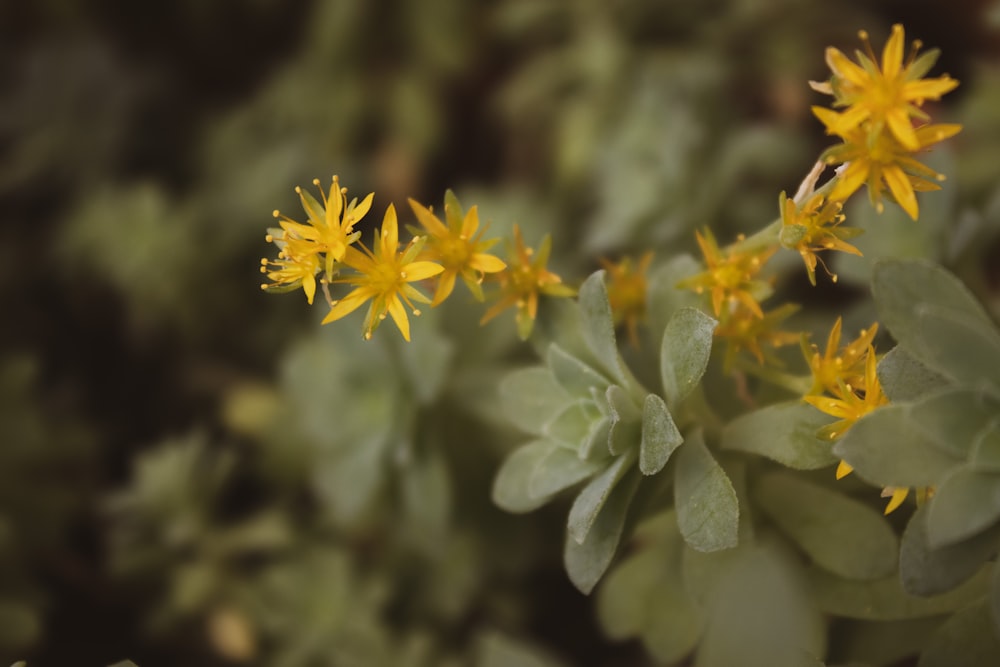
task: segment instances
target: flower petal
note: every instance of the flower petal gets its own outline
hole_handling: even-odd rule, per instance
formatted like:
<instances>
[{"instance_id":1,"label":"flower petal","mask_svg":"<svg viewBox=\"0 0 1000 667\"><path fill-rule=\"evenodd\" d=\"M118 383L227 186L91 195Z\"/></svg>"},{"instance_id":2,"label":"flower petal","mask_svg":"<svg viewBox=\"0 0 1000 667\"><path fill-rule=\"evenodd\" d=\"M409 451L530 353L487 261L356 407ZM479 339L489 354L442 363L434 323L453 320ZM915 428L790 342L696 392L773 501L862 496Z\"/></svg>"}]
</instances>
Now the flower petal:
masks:
<instances>
[{"instance_id":1,"label":"flower petal","mask_svg":"<svg viewBox=\"0 0 1000 667\"><path fill-rule=\"evenodd\" d=\"M909 179L899 166L894 164L885 166L882 171L882 176L900 207L915 221L918 217L918 206L914 190Z\"/></svg>"},{"instance_id":2,"label":"flower petal","mask_svg":"<svg viewBox=\"0 0 1000 667\"><path fill-rule=\"evenodd\" d=\"M394 294L388 301L387 308L390 315L406 341L410 341L410 334L409 323L405 308L399 298Z\"/></svg>"},{"instance_id":3,"label":"flower petal","mask_svg":"<svg viewBox=\"0 0 1000 667\"><path fill-rule=\"evenodd\" d=\"M449 235L447 227L428 209L410 197L408 201L412 210L420 223L431 236L437 238L447 238Z\"/></svg>"},{"instance_id":4,"label":"flower petal","mask_svg":"<svg viewBox=\"0 0 1000 667\"><path fill-rule=\"evenodd\" d=\"M426 261L417 261L405 265L403 269L406 275L405 281L412 282L422 280L441 273L444 269L441 265L434 262Z\"/></svg>"},{"instance_id":5,"label":"flower petal","mask_svg":"<svg viewBox=\"0 0 1000 667\"><path fill-rule=\"evenodd\" d=\"M326 324L338 320L347 315L355 310L371 297L369 290L362 288L357 288L343 298L336 302L327 315L320 324Z\"/></svg>"}]
</instances>

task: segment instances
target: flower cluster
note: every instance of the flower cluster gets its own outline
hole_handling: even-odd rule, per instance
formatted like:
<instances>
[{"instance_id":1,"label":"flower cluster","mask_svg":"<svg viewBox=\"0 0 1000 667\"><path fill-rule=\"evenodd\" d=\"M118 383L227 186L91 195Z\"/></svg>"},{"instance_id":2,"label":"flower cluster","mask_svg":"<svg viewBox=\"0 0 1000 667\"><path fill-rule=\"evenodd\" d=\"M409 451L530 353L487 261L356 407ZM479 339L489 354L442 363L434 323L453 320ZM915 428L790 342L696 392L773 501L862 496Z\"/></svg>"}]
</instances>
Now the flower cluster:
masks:
<instances>
[{"instance_id":1,"label":"flower cluster","mask_svg":"<svg viewBox=\"0 0 1000 667\"><path fill-rule=\"evenodd\" d=\"M415 303L437 306L451 295L459 276L479 302L491 298L497 301L482 320L487 321L509 306L518 306L517 325L521 338L529 337L536 314L539 295L570 296L576 293L546 268L551 242L547 236L537 256L525 246L518 227L514 230L515 243L510 255L510 265L488 252L498 239L483 240L476 206L464 213L454 194L447 192L445 203L446 225L430 209L411 199L409 203L422 228L411 227L414 236L400 248L399 227L394 205L388 206L370 249L359 240L362 233L354 228L370 210L374 194L349 202L335 175L329 198L320 186L321 202L300 188L296 188L308 219L304 224L274 211L280 226L265 237L279 248L277 260L262 259L261 270L272 282L260 285L265 291L284 292L302 288L310 305L320 284L331 309L321 323L337 321L369 302L369 308L363 324L364 338L370 338L380 323L390 316L406 341L411 340L407 308L415 315L421 314ZM354 288L340 299L331 296L330 285L349 285ZM427 297L416 285L433 280L434 298ZM500 286L487 297L481 286L488 277Z\"/></svg>"},{"instance_id":2,"label":"flower cluster","mask_svg":"<svg viewBox=\"0 0 1000 667\"><path fill-rule=\"evenodd\" d=\"M920 46L917 41L904 62L904 29L896 24L883 50L880 67L865 32L860 33L868 53L857 52L857 65L834 47L827 48L826 60L833 74L829 81L811 84L816 91L834 96L833 106L844 111L813 107L813 112L826 127L827 133L839 137L843 142L827 150L821 159L828 164L845 164L830 198L842 202L866 183L872 204L881 210L883 193L887 191L911 218L918 219L918 207L915 192L938 189L937 181L944 178L912 157L930 146L958 133L962 127L954 124L931 124L929 115L922 108L927 100L936 100L957 86L959 82L946 75L936 78L924 78L937 60L938 52L933 50L916 57Z\"/></svg>"}]
</instances>

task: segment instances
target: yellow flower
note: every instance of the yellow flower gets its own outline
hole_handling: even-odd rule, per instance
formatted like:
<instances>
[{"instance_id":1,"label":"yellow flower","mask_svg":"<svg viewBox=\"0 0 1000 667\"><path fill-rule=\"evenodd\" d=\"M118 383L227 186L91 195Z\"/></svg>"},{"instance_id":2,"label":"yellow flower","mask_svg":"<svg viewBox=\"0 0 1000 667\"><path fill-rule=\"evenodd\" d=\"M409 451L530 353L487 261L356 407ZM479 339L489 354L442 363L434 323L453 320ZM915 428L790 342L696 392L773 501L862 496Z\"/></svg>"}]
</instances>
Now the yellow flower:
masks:
<instances>
[{"instance_id":1,"label":"yellow flower","mask_svg":"<svg viewBox=\"0 0 1000 667\"><path fill-rule=\"evenodd\" d=\"M645 318L647 287L646 274L653 257L653 252L647 252L639 260L635 267L631 258L626 257L616 264L605 259L600 260L608 275L607 292L615 325L625 325L630 341L634 346L638 346L637 326Z\"/></svg>"},{"instance_id":2,"label":"yellow flower","mask_svg":"<svg viewBox=\"0 0 1000 667\"><path fill-rule=\"evenodd\" d=\"M835 201L844 201L863 184L867 183L870 200L880 213L883 208L881 201L882 192L888 189L895 201L915 220L918 216L918 207L915 192L941 189L935 181L944 180L942 176L911 157L911 152L892 136L880 133L872 142L863 127L846 132L843 136L843 143L826 150L820 158L828 164L847 163L828 198ZM924 125L914 131L919 150L955 135L961 130L961 126L953 124ZM823 117L830 110L818 109L816 114Z\"/></svg>"},{"instance_id":3,"label":"yellow flower","mask_svg":"<svg viewBox=\"0 0 1000 667\"><path fill-rule=\"evenodd\" d=\"M436 306L445 300L453 290L456 279L459 275L476 298L480 301L484 300L481 283L485 274L501 272L506 266L505 262L486 252L498 239L483 241L479 240L486 228L479 230L478 208L474 206L463 216L453 196L446 196L445 211L447 226L428 209L411 198L409 204L428 235L427 241L422 256L426 259L439 262L443 267L443 271L439 276L432 306Z\"/></svg>"},{"instance_id":4,"label":"yellow flower","mask_svg":"<svg viewBox=\"0 0 1000 667\"><path fill-rule=\"evenodd\" d=\"M887 515L899 507L909 494L910 489L906 487L886 487L882 490L881 497L890 499L884 511ZM934 495L934 487L920 487L915 489L915 493L917 505L920 506Z\"/></svg>"},{"instance_id":5,"label":"yellow flower","mask_svg":"<svg viewBox=\"0 0 1000 667\"><path fill-rule=\"evenodd\" d=\"M403 304L409 307L416 316L420 314L411 301L430 303L429 299L409 284L442 273L442 266L433 262L416 260L424 243L424 238L413 238L404 250L399 251L397 218L394 207L390 204L386 211L380 232L376 232L373 252L360 243L361 251L353 247L347 246L342 262L359 273L334 281L353 284L356 288L342 299L333 302L331 310L321 323L325 324L339 319L354 311L366 301L372 300L363 327L365 339L370 339L373 332L387 315L391 316L406 341L410 340L408 318Z\"/></svg>"},{"instance_id":6,"label":"yellow flower","mask_svg":"<svg viewBox=\"0 0 1000 667\"><path fill-rule=\"evenodd\" d=\"M525 246L519 227L515 225L513 230L514 238L514 247L508 246L508 266L496 275L500 285L500 299L486 312L479 324L484 324L509 307L517 306L516 318L518 333L521 339L525 340L530 336L537 313L539 294L560 297L571 297L577 292L572 288L563 284L559 276L547 270L546 266L551 250L551 237L546 235L541 244L537 253Z\"/></svg>"},{"instance_id":7,"label":"yellow flower","mask_svg":"<svg viewBox=\"0 0 1000 667\"><path fill-rule=\"evenodd\" d=\"M865 367L862 385L856 386L840 381L833 392L835 397L809 395L802 399L828 415L840 418L838 421L822 428L818 433L819 437L834 440L840 437L863 416L888 403L888 399L882 391L876 372L876 357L873 346L869 345L866 350Z\"/></svg>"},{"instance_id":8,"label":"yellow flower","mask_svg":"<svg viewBox=\"0 0 1000 667\"><path fill-rule=\"evenodd\" d=\"M784 247L797 250L804 261L811 284L816 285L815 270L818 262L822 263L817 254L825 250L836 250L860 256L862 253L855 247L844 240L859 235L862 229L839 226L845 217L840 213L842 206L842 202L825 200L823 195L819 194L813 196L800 208L782 192L779 198L779 205L782 221L782 228L779 234L779 240ZM836 278L823 263L823 267L836 283Z\"/></svg>"},{"instance_id":9,"label":"yellow flower","mask_svg":"<svg viewBox=\"0 0 1000 667\"><path fill-rule=\"evenodd\" d=\"M821 355L816 345L807 345L803 337L802 342L802 350L813 377L813 385L808 394L818 395L826 391L833 393L839 392L841 385L858 387L865 386L865 367L866 355L878 330L878 324L874 323L871 327L862 330L858 338L841 348L840 343L842 327L842 319L838 317L830 332L824 352Z\"/></svg>"},{"instance_id":10,"label":"yellow flower","mask_svg":"<svg viewBox=\"0 0 1000 667\"><path fill-rule=\"evenodd\" d=\"M786 304L760 316L742 306L734 309L716 329L715 336L727 340L727 346L724 362L726 368L730 368L738 352L745 349L751 353L762 366L768 361L775 365L781 365L779 360L766 353L763 346L775 348L796 342L801 338L799 333L776 330L779 324L797 311L799 307L794 304Z\"/></svg>"},{"instance_id":11,"label":"yellow flower","mask_svg":"<svg viewBox=\"0 0 1000 667\"><path fill-rule=\"evenodd\" d=\"M812 85L814 89L835 96L834 106L849 108L841 113L830 112L821 118L830 133L842 136L866 124L869 140L882 133L885 127L907 151L916 151L922 147L913 127L912 118L927 120L927 116L920 108L926 100L936 100L956 87L959 82L946 75L932 80L923 78L937 60L938 50L931 50L916 58L920 43L916 42L906 62L904 64L904 28L897 23L883 49L880 69L864 31L860 35L866 46L867 54L857 53L860 66L849 60L842 52L830 46L826 52L826 60L833 74L829 82Z\"/></svg>"},{"instance_id":12,"label":"yellow flower","mask_svg":"<svg viewBox=\"0 0 1000 667\"><path fill-rule=\"evenodd\" d=\"M360 236L360 232L356 232L352 229L370 209L374 193L371 193L359 203L354 199L348 204L346 198L346 188L340 188L338 177L333 176L329 199L317 179L312 182L319 188L323 203L318 202L312 195L298 187L296 189L308 218L308 224L297 222L283 215L276 209L273 214L284 231L282 240L297 239L312 242L314 252L325 254L325 265L326 278L330 279L335 273L334 264L341 261L345 254L346 248Z\"/></svg>"},{"instance_id":13,"label":"yellow flower","mask_svg":"<svg viewBox=\"0 0 1000 667\"><path fill-rule=\"evenodd\" d=\"M262 259L260 270L274 283L270 284L261 284L261 289L266 291L281 292L291 291L301 286L310 306L313 302L316 290L316 274L320 269L320 260L311 243L300 239L289 238L280 251L277 260ZM268 235L267 240L272 243L274 238Z\"/></svg>"},{"instance_id":14,"label":"yellow flower","mask_svg":"<svg viewBox=\"0 0 1000 667\"><path fill-rule=\"evenodd\" d=\"M754 278L773 253L777 250L777 246L767 247L750 251L743 251L728 249L724 251L720 249L712 232L706 227L703 235L696 231L696 239L704 257L707 270L680 282L678 286L691 289L700 294L707 290L710 292L713 311L718 318L722 315L722 305L728 301L731 308L739 303L759 318L764 317L758 299L770 294L770 285Z\"/></svg>"}]
</instances>

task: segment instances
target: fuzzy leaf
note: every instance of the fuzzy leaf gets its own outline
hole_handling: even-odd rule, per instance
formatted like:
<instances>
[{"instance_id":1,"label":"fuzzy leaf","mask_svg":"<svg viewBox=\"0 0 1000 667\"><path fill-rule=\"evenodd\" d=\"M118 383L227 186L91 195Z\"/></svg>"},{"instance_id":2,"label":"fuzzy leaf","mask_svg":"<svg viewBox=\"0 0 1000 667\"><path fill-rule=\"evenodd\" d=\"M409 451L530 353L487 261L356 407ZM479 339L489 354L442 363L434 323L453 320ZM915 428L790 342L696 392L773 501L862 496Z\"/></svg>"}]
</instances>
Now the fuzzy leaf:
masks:
<instances>
[{"instance_id":1,"label":"fuzzy leaf","mask_svg":"<svg viewBox=\"0 0 1000 667\"><path fill-rule=\"evenodd\" d=\"M960 461L944 452L910 419L908 405L887 405L865 416L852 426L842 438L833 445L833 453L848 462L862 478L874 484L885 486L905 487L936 486Z\"/></svg>"},{"instance_id":2,"label":"fuzzy leaf","mask_svg":"<svg viewBox=\"0 0 1000 667\"><path fill-rule=\"evenodd\" d=\"M612 491L627 471L634 460L634 455L625 454L615 459L605 468L604 472L594 477L588 485L584 487L573 503L569 514L567 527L569 536L578 544L582 544L585 540L603 506L607 501Z\"/></svg>"},{"instance_id":3,"label":"fuzzy leaf","mask_svg":"<svg viewBox=\"0 0 1000 667\"><path fill-rule=\"evenodd\" d=\"M736 550L732 562L723 572L712 595L704 634L700 642L695 663L696 667L800 667L816 665L826 643L824 620L811 597L797 560L774 540L747 544Z\"/></svg>"},{"instance_id":4,"label":"fuzzy leaf","mask_svg":"<svg viewBox=\"0 0 1000 667\"><path fill-rule=\"evenodd\" d=\"M683 443L684 439L676 426L664 401L658 395L650 394L645 398L642 420L642 426L639 461L640 470L645 475L652 475L658 473L666 464L673 451Z\"/></svg>"},{"instance_id":5,"label":"fuzzy leaf","mask_svg":"<svg viewBox=\"0 0 1000 667\"><path fill-rule=\"evenodd\" d=\"M981 431L1000 415L1000 408L990 396L979 390L958 388L936 392L921 399L912 405L909 416L918 427L924 430L925 434L945 451L958 459L966 459L974 442Z\"/></svg>"},{"instance_id":6,"label":"fuzzy leaf","mask_svg":"<svg viewBox=\"0 0 1000 667\"><path fill-rule=\"evenodd\" d=\"M871 580L887 576L895 570L898 545L896 537L890 525L880 513L859 502L834 491L811 483L784 472L768 474L758 481L753 497L785 534L801 547L814 562L833 573L849 579Z\"/></svg>"},{"instance_id":7,"label":"fuzzy leaf","mask_svg":"<svg viewBox=\"0 0 1000 667\"><path fill-rule=\"evenodd\" d=\"M583 441L587 438L593 421L597 421L600 417L593 405L585 401L577 401L568 405L564 410L559 413L543 428L542 433L546 438L559 442L570 448L578 449Z\"/></svg>"},{"instance_id":8,"label":"fuzzy leaf","mask_svg":"<svg viewBox=\"0 0 1000 667\"><path fill-rule=\"evenodd\" d=\"M582 333L588 348L609 376L622 383L626 382L617 347L612 313L605 283L605 271L599 270L590 275L580 287L578 300L580 305L583 326Z\"/></svg>"},{"instance_id":9,"label":"fuzzy leaf","mask_svg":"<svg viewBox=\"0 0 1000 667\"><path fill-rule=\"evenodd\" d=\"M592 398L591 389L597 388L604 392L610 383L607 378L582 361L566 352L558 344L551 344L548 350L547 357L547 363L558 383L568 392L572 395L579 398Z\"/></svg>"},{"instance_id":10,"label":"fuzzy leaf","mask_svg":"<svg viewBox=\"0 0 1000 667\"><path fill-rule=\"evenodd\" d=\"M960 586L946 593L931 597L918 597L910 595L903 590L899 577L895 575L876 581L860 581L843 579L818 568L810 572L810 578L815 598L823 610L837 616L873 621L892 620L926 617L950 613L981 597L988 583L990 572L989 568L983 568L974 576Z\"/></svg>"},{"instance_id":11,"label":"fuzzy leaf","mask_svg":"<svg viewBox=\"0 0 1000 667\"><path fill-rule=\"evenodd\" d=\"M680 531L689 545L699 551L708 552L731 548L737 545L739 513L738 501L732 483L705 445L700 431L696 431L687 438L685 446L680 449L675 470L675 500Z\"/></svg>"},{"instance_id":12,"label":"fuzzy leaf","mask_svg":"<svg viewBox=\"0 0 1000 667\"><path fill-rule=\"evenodd\" d=\"M531 493L531 483L536 470L553 451L560 448L557 444L544 440L537 440L520 447L507 456L496 475L492 488L492 500L499 508L512 513L522 513L529 512L545 504L552 496L537 496ZM568 452L572 457L578 459L573 452Z\"/></svg>"},{"instance_id":13,"label":"fuzzy leaf","mask_svg":"<svg viewBox=\"0 0 1000 667\"><path fill-rule=\"evenodd\" d=\"M971 448L970 465L973 469L989 472L1000 472L1000 418L992 421L978 434Z\"/></svg>"},{"instance_id":14,"label":"fuzzy leaf","mask_svg":"<svg viewBox=\"0 0 1000 667\"><path fill-rule=\"evenodd\" d=\"M839 459L832 454L830 443L816 437L817 430L830 422L831 418L805 403L793 401L773 405L748 413L732 421L724 428L721 439L721 447L726 450L743 451L763 456L792 468L804 470L818 469L832 465Z\"/></svg>"},{"instance_id":15,"label":"fuzzy leaf","mask_svg":"<svg viewBox=\"0 0 1000 667\"><path fill-rule=\"evenodd\" d=\"M977 667L1000 664L1000 643L987 603L983 601L960 611L951 616L930 638L917 663L918 667Z\"/></svg>"},{"instance_id":16,"label":"fuzzy leaf","mask_svg":"<svg viewBox=\"0 0 1000 667\"><path fill-rule=\"evenodd\" d=\"M873 272L872 291L881 319L902 347L922 364L959 382L974 383L983 378L990 378L996 386L1000 386L1000 338L992 322L976 299L956 277L931 262L889 259L878 261Z\"/></svg>"},{"instance_id":17,"label":"fuzzy leaf","mask_svg":"<svg viewBox=\"0 0 1000 667\"><path fill-rule=\"evenodd\" d=\"M964 466L955 469L943 480L929 503L927 522L928 545L932 548L939 548L970 537L993 524L1000 518L1000 474L979 472Z\"/></svg>"},{"instance_id":18,"label":"fuzzy leaf","mask_svg":"<svg viewBox=\"0 0 1000 667\"><path fill-rule=\"evenodd\" d=\"M621 538L630 505L639 481L639 475L633 473L627 476L616 485L602 503L581 544L568 530L564 550L564 563L569 577L576 588L585 594L589 594L608 568L614 556Z\"/></svg>"},{"instance_id":19,"label":"fuzzy leaf","mask_svg":"<svg viewBox=\"0 0 1000 667\"><path fill-rule=\"evenodd\" d=\"M661 376L667 404L674 407L688 395L700 380L706 369L711 352L714 331L718 321L693 308L682 308L673 314L668 322L662 339L660 357Z\"/></svg>"},{"instance_id":20,"label":"fuzzy leaf","mask_svg":"<svg viewBox=\"0 0 1000 667\"><path fill-rule=\"evenodd\" d=\"M945 377L923 365L904 349L898 345L892 349L878 362L877 375L884 392L893 403L909 401L939 389L948 382Z\"/></svg>"},{"instance_id":21,"label":"fuzzy leaf","mask_svg":"<svg viewBox=\"0 0 1000 667\"><path fill-rule=\"evenodd\" d=\"M1000 547L1000 524L961 542L935 549L930 548L927 535L927 517L928 507L926 503L913 514L903 534L900 546L899 559L900 576L903 589L912 595L929 596L949 591L976 573L987 559L992 558Z\"/></svg>"},{"instance_id":22,"label":"fuzzy leaf","mask_svg":"<svg viewBox=\"0 0 1000 667\"><path fill-rule=\"evenodd\" d=\"M678 531L675 514L670 511L665 518L669 521L656 532L657 542L650 544L639 542L638 533L644 529L640 525L635 541L645 546L625 560L611 572L599 590L597 600L597 614L603 629L610 638L619 640L640 637L648 650L660 663L677 663L696 647L704 622L704 613L686 591L681 571L684 542Z\"/></svg>"},{"instance_id":23,"label":"fuzzy leaf","mask_svg":"<svg viewBox=\"0 0 1000 667\"><path fill-rule=\"evenodd\" d=\"M548 369L544 367L532 367L512 372L501 381L499 389L504 415L518 427L532 434L541 434L545 424L567 407L572 400L568 393L562 388Z\"/></svg>"}]
</instances>

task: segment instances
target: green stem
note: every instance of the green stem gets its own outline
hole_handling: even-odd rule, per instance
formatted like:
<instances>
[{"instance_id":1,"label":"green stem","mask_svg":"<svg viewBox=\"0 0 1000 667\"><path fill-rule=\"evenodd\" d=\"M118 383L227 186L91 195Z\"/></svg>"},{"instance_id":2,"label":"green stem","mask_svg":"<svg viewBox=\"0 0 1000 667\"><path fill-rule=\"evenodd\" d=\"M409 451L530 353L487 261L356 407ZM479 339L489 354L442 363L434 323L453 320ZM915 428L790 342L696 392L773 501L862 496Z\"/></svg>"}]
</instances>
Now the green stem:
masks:
<instances>
[{"instance_id":1,"label":"green stem","mask_svg":"<svg viewBox=\"0 0 1000 667\"><path fill-rule=\"evenodd\" d=\"M785 389L796 395L802 396L808 392L812 385L812 378L779 371L773 368L752 363L745 359L737 357L732 364L738 370Z\"/></svg>"}]
</instances>

